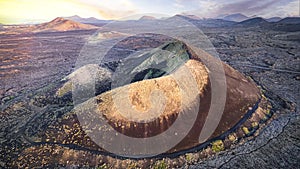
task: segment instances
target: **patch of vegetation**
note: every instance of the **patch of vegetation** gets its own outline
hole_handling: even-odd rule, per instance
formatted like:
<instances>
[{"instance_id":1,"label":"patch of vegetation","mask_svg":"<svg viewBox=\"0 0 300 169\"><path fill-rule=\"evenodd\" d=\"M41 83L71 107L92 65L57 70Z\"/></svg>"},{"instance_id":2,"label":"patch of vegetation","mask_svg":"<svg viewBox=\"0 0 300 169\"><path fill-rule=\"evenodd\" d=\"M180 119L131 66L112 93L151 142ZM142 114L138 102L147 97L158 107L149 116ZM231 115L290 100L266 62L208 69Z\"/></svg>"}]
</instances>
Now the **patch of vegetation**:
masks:
<instances>
[{"instance_id":1,"label":"patch of vegetation","mask_svg":"<svg viewBox=\"0 0 300 169\"><path fill-rule=\"evenodd\" d=\"M228 139L233 142L237 140L237 138L233 135L232 134L228 136Z\"/></svg>"},{"instance_id":2,"label":"patch of vegetation","mask_svg":"<svg viewBox=\"0 0 300 169\"><path fill-rule=\"evenodd\" d=\"M168 167L168 166L165 162L164 160L160 160L162 161L157 161L152 168L155 169L167 169Z\"/></svg>"},{"instance_id":3,"label":"patch of vegetation","mask_svg":"<svg viewBox=\"0 0 300 169\"><path fill-rule=\"evenodd\" d=\"M222 140L217 140L211 143L212 145L212 151L215 152L219 152L224 150L225 149L224 144Z\"/></svg>"},{"instance_id":4,"label":"patch of vegetation","mask_svg":"<svg viewBox=\"0 0 300 169\"><path fill-rule=\"evenodd\" d=\"M246 127L242 127L242 129L246 136L250 134L250 132L248 128Z\"/></svg>"},{"instance_id":5,"label":"patch of vegetation","mask_svg":"<svg viewBox=\"0 0 300 169\"><path fill-rule=\"evenodd\" d=\"M269 103L267 106L266 112L266 116L271 117L272 115L271 111L272 107Z\"/></svg>"},{"instance_id":6,"label":"patch of vegetation","mask_svg":"<svg viewBox=\"0 0 300 169\"><path fill-rule=\"evenodd\" d=\"M186 162L190 164L196 161L197 160L193 153L187 153L185 156Z\"/></svg>"},{"instance_id":7,"label":"patch of vegetation","mask_svg":"<svg viewBox=\"0 0 300 169\"><path fill-rule=\"evenodd\" d=\"M100 166L95 169L108 169L109 168L105 162L104 164L103 164Z\"/></svg>"},{"instance_id":8,"label":"patch of vegetation","mask_svg":"<svg viewBox=\"0 0 300 169\"><path fill-rule=\"evenodd\" d=\"M253 129L257 129L259 125L258 122L252 122L252 127Z\"/></svg>"},{"instance_id":9,"label":"patch of vegetation","mask_svg":"<svg viewBox=\"0 0 300 169\"><path fill-rule=\"evenodd\" d=\"M127 169L137 169L138 168L136 163L132 162L131 164L130 162L126 168Z\"/></svg>"}]
</instances>

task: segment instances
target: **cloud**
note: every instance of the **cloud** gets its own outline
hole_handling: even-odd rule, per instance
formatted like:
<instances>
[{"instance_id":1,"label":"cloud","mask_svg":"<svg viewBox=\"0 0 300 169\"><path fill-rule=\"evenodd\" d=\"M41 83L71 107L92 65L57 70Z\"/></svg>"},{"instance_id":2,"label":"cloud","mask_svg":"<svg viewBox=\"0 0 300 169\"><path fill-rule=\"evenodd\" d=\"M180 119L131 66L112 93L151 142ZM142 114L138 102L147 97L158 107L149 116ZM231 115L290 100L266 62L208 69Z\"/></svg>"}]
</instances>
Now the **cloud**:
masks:
<instances>
[{"instance_id":1,"label":"cloud","mask_svg":"<svg viewBox=\"0 0 300 169\"><path fill-rule=\"evenodd\" d=\"M175 0L175 3L172 5L176 8L182 8L180 9L184 8L184 5L182 4L182 0Z\"/></svg>"},{"instance_id":2,"label":"cloud","mask_svg":"<svg viewBox=\"0 0 300 169\"><path fill-rule=\"evenodd\" d=\"M138 11L137 7L129 0L85 0L79 0L83 5L84 4L90 6L92 6L94 10L98 12L98 13L102 18L109 19L117 19L122 18L135 13ZM73 1L79 1L77 0L75 0Z\"/></svg>"},{"instance_id":3,"label":"cloud","mask_svg":"<svg viewBox=\"0 0 300 169\"><path fill-rule=\"evenodd\" d=\"M280 5L276 7L272 10L273 11L269 13L268 17L277 16L283 17L292 16L299 16L300 14L299 8L300 4L299 4L300 2L297 0L295 0L285 5Z\"/></svg>"},{"instance_id":4,"label":"cloud","mask_svg":"<svg viewBox=\"0 0 300 169\"><path fill-rule=\"evenodd\" d=\"M224 0L198 0L198 9L190 11L185 13L195 14L199 16L206 17L215 17L220 15L236 13L241 13L245 14L249 16L255 16L253 15L265 17L270 16L268 17L275 16L293 16L297 15L297 11L299 14L299 4L298 0L267 0L263 1L259 0L234 0L229 2ZM195 0L191 0L185 1L179 0L183 4L186 2L195 2Z\"/></svg>"},{"instance_id":5,"label":"cloud","mask_svg":"<svg viewBox=\"0 0 300 169\"><path fill-rule=\"evenodd\" d=\"M103 9L99 8L98 7L97 11L103 18L108 19L121 19L127 17L136 13L136 10L125 10L121 11L109 9L101 8Z\"/></svg>"},{"instance_id":6,"label":"cloud","mask_svg":"<svg viewBox=\"0 0 300 169\"><path fill-rule=\"evenodd\" d=\"M265 1L257 0L247 0L243 1L234 3L226 4L217 10L216 12L220 14L231 13L239 13L241 12L248 15L255 15L259 13L261 13L269 8L274 5L275 5L281 1L282 0L269 0Z\"/></svg>"}]
</instances>

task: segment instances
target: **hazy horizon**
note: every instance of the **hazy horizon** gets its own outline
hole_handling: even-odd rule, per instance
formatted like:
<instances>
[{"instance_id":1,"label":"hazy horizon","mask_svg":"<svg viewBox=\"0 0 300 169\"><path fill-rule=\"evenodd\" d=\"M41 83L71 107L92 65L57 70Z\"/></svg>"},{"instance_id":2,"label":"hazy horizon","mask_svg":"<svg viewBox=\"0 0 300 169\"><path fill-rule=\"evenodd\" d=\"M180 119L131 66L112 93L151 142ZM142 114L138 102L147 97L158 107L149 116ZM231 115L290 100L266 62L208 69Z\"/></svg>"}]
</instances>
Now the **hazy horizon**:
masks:
<instances>
[{"instance_id":1,"label":"hazy horizon","mask_svg":"<svg viewBox=\"0 0 300 169\"><path fill-rule=\"evenodd\" d=\"M68 16L57 16L48 20L34 20L26 22L18 23L7 23L9 24L1 23L0 21L0 24L9 26L9 25L13 26L14 25L23 25L40 24L50 22L56 19L57 18L62 18L69 19L72 17L80 17L81 19L85 19L94 18L99 20L99 21L103 20L104 21L108 21L133 20L137 20L141 18L143 16L149 16L154 17L157 19L162 19L166 18L166 16L158 16L156 15L154 16L150 14L141 15L137 15L129 16L125 18L117 19L100 19L92 16L90 17L83 17L79 15L75 14L76 15ZM177 14L173 15L173 16L177 15L182 15L189 16L193 15L199 17L199 19L224 19L221 17L223 17L236 14L240 14L245 15L242 13L236 13L220 15L219 17L215 17L207 18L204 17L202 18L197 15L193 14L183 13L179 13L181 14ZM274 18L278 17L282 19L289 17L300 17L298 16L288 16L286 17L274 16L266 18L265 18L261 16L250 16L244 15L249 18L249 19L259 17L266 19ZM168 17L172 17L172 16L168 16ZM225 18L224 20L226 20ZM74 21L76 21L75 19ZM235 22L237 22L236 20ZM86 24L88 24L87 22Z\"/></svg>"},{"instance_id":2,"label":"hazy horizon","mask_svg":"<svg viewBox=\"0 0 300 169\"><path fill-rule=\"evenodd\" d=\"M277 17L299 16L299 0L267 0L263 2L256 0L234 0L230 2L223 0L164 0L166 1L156 0L149 1L143 0L46 0L42 1L36 0L12 0L8 1L0 0L0 5L2 8L0 12L0 23L5 24L17 24L46 22L58 17L67 17L77 15L84 18L93 17L105 20L116 20L133 15L144 13L151 13L172 16L178 14L190 14L198 16L201 18L213 18L222 15L227 15L237 13L241 13L252 18L253 16L266 18Z\"/></svg>"}]
</instances>

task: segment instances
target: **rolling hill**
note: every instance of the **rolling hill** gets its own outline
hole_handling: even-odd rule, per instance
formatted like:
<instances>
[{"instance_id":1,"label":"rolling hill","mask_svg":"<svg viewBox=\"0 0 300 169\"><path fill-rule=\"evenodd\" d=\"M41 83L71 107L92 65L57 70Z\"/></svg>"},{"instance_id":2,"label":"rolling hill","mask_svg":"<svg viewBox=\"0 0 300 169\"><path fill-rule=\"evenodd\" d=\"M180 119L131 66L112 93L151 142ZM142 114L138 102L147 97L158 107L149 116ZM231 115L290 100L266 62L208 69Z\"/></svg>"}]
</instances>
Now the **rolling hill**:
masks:
<instances>
[{"instance_id":1,"label":"rolling hill","mask_svg":"<svg viewBox=\"0 0 300 169\"><path fill-rule=\"evenodd\" d=\"M283 24L300 24L300 17L288 17L283 19L279 21L278 22L278 23Z\"/></svg>"},{"instance_id":2,"label":"rolling hill","mask_svg":"<svg viewBox=\"0 0 300 169\"><path fill-rule=\"evenodd\" d=\"M106 24L111 22L111 20L100 20L96 18L92 17L87 18L83 18L77 15L73 15L75 16L65 17L63 18L69 20L70 20L81 23L86 24L88 24L98 26L102 26Z\"/></svg>"},{"instance_id":3,"label":"rolling hill","mask_svg":"<svg viewBox=\"0 0 300 169\"><path fill-rule=\"evenodd\" d=\"M260 17L255 17L257 18L252 18L238 23L237 25L240 26L248 27L263 26L267 26L271 23L268 22L264 19Z\"/></svg>"},{"instance_id":4,"label":"rolling hill","mask_svg":"<svg viewBox=\"0 0 300 169\"><path fill-rule=\"evenodd\" d=\"M194 15L176 15L173 17L178 17L186 20L190 22L196 26L199 27L209 27L207 28L216 27L226 27L234 25L236 22L224 20L222 19L214 19L210 18L206 19L202 19ZM173 18L172 16L171 18Z\"/></svg>"},{"instance_id":5,"label":"rolling hill","mask_svg":"<svg viewBox=\"0 0 300 169\"><path fill-rule=\"evenodd\" d=\"M277 22L281 20L283 18L277 17L274 17L266 19L268 22Z\"/></svg>"}]
</instances>

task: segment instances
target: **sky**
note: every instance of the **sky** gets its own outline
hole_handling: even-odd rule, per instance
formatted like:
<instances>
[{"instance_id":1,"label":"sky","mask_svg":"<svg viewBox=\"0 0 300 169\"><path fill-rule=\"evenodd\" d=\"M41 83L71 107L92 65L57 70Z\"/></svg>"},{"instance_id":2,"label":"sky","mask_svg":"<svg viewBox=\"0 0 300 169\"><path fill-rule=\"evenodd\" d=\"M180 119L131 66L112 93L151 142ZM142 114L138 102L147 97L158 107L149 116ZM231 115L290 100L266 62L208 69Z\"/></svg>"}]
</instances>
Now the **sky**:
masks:
<instances>
[{"instance_id":1,"label":"sky","mask_svg":"<svg viewBox=\"0 0 300 169\"><path fill-rule=\"evenodd\" d=\"M242 13L248 16L258 16L268 18L276 16L282 17L293 16L299 16L299 0L230 0L232 1L224 0L0 0L0 23L5 24L18 24L23 23L46 22L58 17L64 17L76 15L83 17L95 17L99 19L118 19L137 14L150 13L161 14L171 16L177 14L193 14L203 18L209 18L229 14L238 13Z\"/></svg>"}]
</instances>

